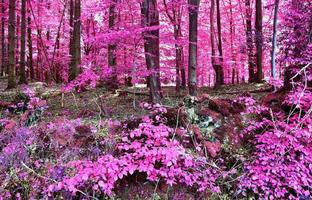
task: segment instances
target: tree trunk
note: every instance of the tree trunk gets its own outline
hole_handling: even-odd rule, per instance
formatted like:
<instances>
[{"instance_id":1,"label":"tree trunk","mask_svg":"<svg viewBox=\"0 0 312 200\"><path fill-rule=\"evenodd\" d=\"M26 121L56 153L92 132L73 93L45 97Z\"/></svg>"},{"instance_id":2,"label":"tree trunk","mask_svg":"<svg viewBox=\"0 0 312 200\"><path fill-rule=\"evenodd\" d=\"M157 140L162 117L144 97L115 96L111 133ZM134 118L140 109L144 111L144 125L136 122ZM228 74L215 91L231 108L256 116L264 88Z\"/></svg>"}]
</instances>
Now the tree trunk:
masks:
<instances>
[{"instance_id":1,"label":"tree trunk","mask_svg":"<svg viewBox=\"0 0 312 200\"><path fill-rule=\"evenodd\" d=\"M15 88L16 86L16 78L15 59L15 17L16 1L14 0L10 0L9 3L9 22L8 29L9 51L9 62L8 75L9 73L8 82L8 89Z\"/></svg>"},{"instance_id":2,"label":"tree trunk","mask_svg":"<svg viewBox=\"0 0 312 200\"><path fill-rule=\"evenodd\" d=\"M255 80L255 74L254 69L255 67L253 47L253 42L252 23L252 13L251 4L250 0L245 0L246 12L246 35L247 43L248 61L248 66L249 78L249 82L254 82Z\"/></svg>"},{"instance_id":3,"label":"tree trunk","mask_svg":"<svg viewBox=\"0 0 312 200\"><path fill-rule=\"evenodd\" d=\"M176 25L175 27L174 25L174 36L176 44L175 43L176 62L176 91L179 92L181 88L181 74L180 76L182 65L182 46L178 44L179 39L180 37L181 29L180 25Z\"/></svg>"},{"instance_id":4,"label":"tree trunk","mask_svg":"<svg viewBox=\"0 0 312 200\"><path fill-rule=\"evenodd\" d=\"M222 72L222 70L221 66L219 62L217 62L216 57L215 40L215 31L214 24L215 6L215 0L211 0L210 17L210 34L212 54L211 57L212 65L215 71L216 77L215 86L217 87L221 85L222 85L223 80L221 70Z\"/></svg>"},{"instance_id":5,"label":"tree trunk","mask_svg":"<svg viewBox=\"0 0 312 200\"><path fill-rule=\"evenodd\" d=\"M109 85L112 89L116 89L118 88L117 73L116 64L117 66L117 59L116 55L117 45L115 44L109 44L108 47L108 65L111 69L112 70L111 75L109 79ZM109 9L109 27L110 31L113 31L115 27L116 15L115 9L116 7L117 0L111 0L110 6Z\"/></svg>"},{"instance_id":6,"label":"tree trunk","mask_svg":"<svg viewBox=\"0 0 312 200\"><path fill-rule=\"evenodd\" d=\"M154 103L159 103L161 98L160 74L159 69L160 71L159 58L159 29L156 30L146 31L143 33L144 41L144 48L146 60L147 68L150 72L148 79L148 83L150 90L150 100ZM143 18L142 21L144 27L159 26L159 14L157 8L157 0L145 0L142 2L142 6L141 10Z\"/></svg>"},{"instance_id":7,"label":"tree trunk","mask_svg":"<svg viewBox=\"0 0 312 200\"><path fill-rule=\"evenodd\" d=\"M2 5L1 12L2 12L1 23L1 75L5 75L7 71L6 58L6 51L5 34L5 19L4 17L5 13L5 9L4 0L1 1Z\"/></svg>"},{"instance_id":8,"label":"tree trunk","mask_svg":"<svg viewBox=\"0 0 312 200\"><path fill-rule=\"evenodd\" d=\"M220 5L220 0L216 0L217 4L217 20L218 38L218 42L219 60L219 74L218 76L220 77L219 84L222 85L224 84L224 74L222 64L223 66L223 58L222 41L222 35L221 22ZM232 29L232 26L231 27Z\"/></svg>"},{"instance_id":9,"label":"tree trunk","mask_svg":"<svg viewBox=\"0 0 312 200\"><path fill-rule=\"evenodd\" d=\"M71 4L70 14L72 14L72 10L71 9L73 9L73 22L71 20L70 23L73 23L73 30L72 37L71 46L70 50L72 51L71 59L70 68L69 80L73 80L78 76L79 72L79 68L81 57L81 46L80 42L81 32L81 22L80 18L81 14L81 0L76 0L73 2L71 2Z\"/></svg>"},{"instance_id":10,"label":"tree trunk","mask_svg":"<svg viewBox=\"0 0 312 200\"><path fill-rule=\"evenodd\" d=\"M20 59L20 79L19 83L22 84L26 84L26 74L25 70L26 64L26 57L25 59L26 53L25 54L26 48L26 0L22 0L21 15L21 42Z\"/></svg>"},{"instance_id":11,"label":"tree trunk","mask_svg":"<svg viewBox=\"0 0 312 200\"><path fill-rule=\"evenodd\" d=\"M198 20L199 0L188 0L189 8L189 53L188 74L188 81L189 95L194 96L198 95L197 94L197 58L197 50L198 30Z\"/></svg>"},{"instance_id":12,"label":"tree trunk","mask_svg":"<svg viewBox=\"0 0 312 200\"><path fill-rule=\"evenodd\" d=\"M276 76L276 56L277 38L277 26L278 14L279 4L279 0L275 0L274 18L273 29L272 49L271 56L271 77L275 78Z\"/></svg>"},{"instance_id":13,"label":"tree trunk","mask_svg":"<svg viewBox=\"0 0 312 200\"><path fill-rule=\"evenodd\" d=\"M33 63L33 55L32 40L32 36L31 19L30 10L29 8L28 24L28 46L29 56L28 65L30 72L30 79L32 80L36 79L35 78Z\"/></svg>"},{"instance_id":14,"label":"tree trunk","mask_svg":"<svg viewBox=\"0 0 312 200\"><path fill-rule=\"evenodd\" d=\"M256 33L256 46L257 52L256 59L257 69L256 78L256 82L262 82L263 77L262 66L262 47L263 43L262 26L262 0L256 0L256 19L255 23Z\"/></svg>"}]
</instances>

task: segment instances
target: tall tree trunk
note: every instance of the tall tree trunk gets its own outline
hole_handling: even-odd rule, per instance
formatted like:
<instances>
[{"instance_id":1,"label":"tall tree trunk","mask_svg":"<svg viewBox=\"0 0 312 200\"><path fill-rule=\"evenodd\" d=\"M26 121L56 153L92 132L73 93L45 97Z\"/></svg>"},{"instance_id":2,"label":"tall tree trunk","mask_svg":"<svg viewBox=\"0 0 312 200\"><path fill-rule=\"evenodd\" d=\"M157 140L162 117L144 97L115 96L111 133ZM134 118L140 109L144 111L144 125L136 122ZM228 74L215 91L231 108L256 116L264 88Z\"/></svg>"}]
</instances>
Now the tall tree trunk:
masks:
<instances>
[{"instance_id":1,"label":"tall tree trunk","mask_svg":"<svg viewBox=\"0 0 312 200\"><path fill-rule=\"evenodd\" d=\"M1 75L5 75L7 71L6 58L6 51L5 34L5 19L4 17L5 13L5 9L4 0L1 1L2 5L1 10L2 15L1 20Z\"/></svg>"},{"instance_id":2,"label":"tall tree trunk","mask_svg":"<svg viewBox=\"0 0 312 200\"><path fill-rule=\"evenodd\" d=\"M15 55L15 17L16 1L14 0L9 0L9 19L8 32L9 48L8 52L9 54L9 64L8 75L9 73L8 82L8 89L15 88L16 86L16 80Z\"/></svg>"},{"instance_id":3,"label":"tall tree trunk","mask_svg":"<svg viewBox=\"0 0 312 200\"><path fill-rule=\"evenodd\" d=\"M20 24L21 24L20 22L21 18L20 20L20 15L17 14L16 16L16 20L15 37L15 43L16 45L15 50L15 54L16 70L15 68L16 74L16 80L17 82L17 78L19 75L20 70L19 68L20 64L19 61L20 49L19 51L20 35Z\"/></svg>"},{"instance_id":4,"label":"tall tree trunk","mask_svg":"<svg viewBox=\"0 0 312 200\"><path fill-rule=\"evenodd\" d=\"M223 58L222 41L222 35L221 22L220 5L220 0L216 0L217 10L217 20L218 38L218 44L219 58L219 62L218 71L219 75L218 76L220 77L219 84L222 85L224 84L224 74L222 64L223 66ZM232 29L232 26L231 27Z\"/></svg>"},{"instance_id":5,"label":"tall tree trunk","mask_svg":"<svg viewBox=\"0 0 312 200\"><path fill-rule=\"evenodd\" d=\"M248 61L248 68L249 78L249 82L254 82L255 80L255 74L254 70L255 66L254 57L253 39L252 26L252 17L251 0L245 0L246 12L246 35L247 43Z\"/></svg>"},{"instance_id":6,"label":"tall tree trunk","mask_svg":"<svg viewBox=\"0 0 312 200\"><path fill-rule=\"evenodd\" d=\"M182 46L179 44L178 43L180 36L181 30L181 26L179 25L175 25L174 28L174 36L176 44L175 44L176 64L176 91L179 92L181 88L181 74L180 76L182 65Z\"/></svg>"},{"instance_id":7,"label":"tall tree trunk","mask_svg":"<svg viewBox=\"0 0 312 200\"><path fill-rule=\"evenodd\" d=\"M197 60L197 51L198 31L198 13L200 0L188 0L189 8L189 53L188 74L188 83L189 93L192 97L197 95Z\"/></svg>"},{"instance_id":8,"label":"tall tree trunk","mask_svg":"<svg viewBox=\"0 0 312 200\"><path fill-rule=\"evenodd\" d=\"M278 14L279 4L279 0L275 0L274 18L273 27L273 35L272 44L271 61L271 75L274 79L276 76L276 56L277 38L277 28Z\"/></svg>"},{"instance_id":9,"label":"tall tree trunk","mask_svg":"<svg viewBox=\"0 0 312 200\"><path fill-rule=\"evenodd\" d=\"M221 67L219 61L218 63L216 57L215 40L215 31L214 24L215 6L215 0L211 0L210 17L210 34L212 55L211 56L212 65L215 71L216 76L216 80L215 85L217 87L221 85L222 85L222 76L220 72Z\"/></svg>"},{"instance_id":10,"label":"tall tree trunk","mask_svg":"<svg viewBox=\"0 0 312 200\"><path fill-rule=\"evenodd\" d=\"M256 0L256 19L255 23L256 33L256 46L257 52L256 59L257 69L256 78L256 82L262 82L263 73L262 70L262 47L263 43L262 24L262 16L263 18L262 11L262 0Z\"/></svg>"},{"instance_id":11,"label":"tall tree trunk","mask_svg":"<svg viewBox=\"0 0 312 200\"><path fill-rule=\"evenodd\" d=\"M25 70L26 62L26 57L25 59L26 53L25 54L26 48L26 0L22 0L21 15L21 42L20 59L20 79L19 83L22 84L26 84L26 74Z\"/></svg>"},{"instance_id":12,"label":"tall tree trunk","mask_svg":"<svg viewBox=\"0 0 312 200\"><path fill-rule=\"evenodd\" d=\"M73 9L73 27L72 40L70 46L71 46L70 49L72 54L71 57L70 67L69 80L74 80L77 76L79 73L79 69L81 53L80 54L81 48L80 44L81 24L80 18L81 12L81 0L74 0L76 1L72 2L71 1L71 9ZM73 3L73 7L72 4L72 3Z\"/></svg>"},{"instance_id":13,"label":"tall tree trunk","mask_svg":"<svg viewBox=\"0 0 312 200\"><path fill-rule=\"evenodd\" d=\"M156 30L146 31L143 33L144 39L144 48L146 60L147 68L150 72L148 79L148 83L150 90L150 100L154 103L160 102L161 97L160 74L159 69L160 71L159 58L159 29ZM143 0L141 10L143 18L142 20L144 27L155 26L159 26L159 14L157 8L157 0Z\"/></svg>"},{"instance_id":14,"label":"tall tree trunk","mask_svg":"<svg viewBox=\"0 0 312 200\"><path fill-rule=\"evenodd\" d=\"M116 64L117 66L117 59L116 55L117 45L115 44L109 44L108 47L108 65L111 69L112 71L111 76L109 80L109 84L112 89L116 89L118 88L117 73ZM110 31L113 31L115 27L116 16L115 7L116 9L117 0L111 0L109 10L109 27Z\"/></svg>"},{"instance_id":15,"label":"tall tree trunk","mask_svg":"<svg viewBox=\"0 0 312 200\"><path fill-rule=\"evenodd\" d=\"M31 14L30 14L31 12L29 8L28 23L28 48L29 54L28 65L30 73L30 79L32 80L36 79L35 78L33 63L33 58L32 37L31 19Z\"/></svg>"}]
</instances>

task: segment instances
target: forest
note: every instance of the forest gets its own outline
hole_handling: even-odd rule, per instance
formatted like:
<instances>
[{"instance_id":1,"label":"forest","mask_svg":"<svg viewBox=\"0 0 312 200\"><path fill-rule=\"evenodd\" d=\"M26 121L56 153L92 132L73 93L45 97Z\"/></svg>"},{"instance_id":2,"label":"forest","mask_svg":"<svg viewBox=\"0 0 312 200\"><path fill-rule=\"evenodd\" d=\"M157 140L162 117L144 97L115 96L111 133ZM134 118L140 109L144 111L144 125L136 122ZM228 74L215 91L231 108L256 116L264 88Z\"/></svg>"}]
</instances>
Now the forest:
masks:
<instances>
[{"instance_id":1,"label":"forest","mask_svg":"<svg viewBox=\"0 0 312 200\"><path fill-rule=\"evenodd\" d=\"M0 0L0 200L259 200L312 200L312 0Z\"/></svg>"}]
</instances>

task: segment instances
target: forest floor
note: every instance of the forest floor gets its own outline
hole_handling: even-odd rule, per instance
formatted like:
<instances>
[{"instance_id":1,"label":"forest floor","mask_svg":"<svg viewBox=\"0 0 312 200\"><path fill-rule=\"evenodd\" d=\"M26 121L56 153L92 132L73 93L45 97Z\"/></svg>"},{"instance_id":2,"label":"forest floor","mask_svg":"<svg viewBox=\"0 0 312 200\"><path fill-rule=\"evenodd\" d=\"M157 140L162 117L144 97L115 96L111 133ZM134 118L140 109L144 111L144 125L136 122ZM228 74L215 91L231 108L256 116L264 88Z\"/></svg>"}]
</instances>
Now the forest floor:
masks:
<instances>
[{"instance_id":1,"label":"forest floor","mask_svg":"<svg viewBox=\"0 0 312 200\"><path fill-rule=\"evenodd\" d=\"M134 116L139 116L146 113L140 108L140 102L148 102L148 88L144 87L127 87L121 88L116 91L109 91L103 87L90 89L84 92L69 92L62 95L61 90L61 86L57 85L47 87L44 83L37 82L29 84L29 87L35 90L38 96L48 101L48 111L44 119L48 120L51 118L64 115L73 119L80 118L100 117L104 119L123 119ZM269 85L260 83L261 84L247 84L225 85L218 88L213 88L203 87L199 89L198 96L206 95L211 99L233 99L245 93L248 93L256 99L260 99L264 96L268 94L271 88ZM162 88L163 97L162 104L167 107L175 107L179 105L187 95L187 91L183 90L177 94L174 86L167 86ZM23 92L23 88L19 87L16 89L6 90L6 79L1 78L0 81L0 100L9 102L14 101L14 99L18 93Z\"/></svg>"},{"instance_id":2,"label":"forest floor","mask_svg":"<svg viewBox=\"0 0 312 200\"><path fill-rule=\"evenodd\" d=\"M101 121L116 119L122 121L130 121L141 117L149 113L141 107L140 104L148 101L148 89L143 87L127 87L121 88L115 91L109 91L103 87L91 89L79 93L75 92L69 92L62 95L61 86L57 85L47 87L44 83L36 82L38 83L30 83L28 87L35 91L37 97L43 100L48 107L39 120L43 123L48 123L62 118L70 120L81 119L84 123L97 125ZM205 104L205 100L200 100L204 103L199 105L198 111L205 113L198 115L210 115L213 119L213 124L204 130L210 133L217 134L216 138L223 143L228 136L234 144L238 134L237 130L241 130L242 123L242 119L238 111L233 106L234 99L242 95L249 95L260 101L265 96L270 93L271 86L264 84L239 84L237 85L226 85L216 89L210 88L200 88L198 92L198 99L209 99L209 103ZM163 96L162 103L166 108L171 109L172 117L170 120L175 122L170 125L176 126L175 123L178 114L175 109L185 102L187 97L187 91L183 91L179 93L176 92L174 87L162 87ZM20 86L16 89L6 90L6 79L0 79L0 110L1 112L1 106L15 102L16 105L20 100L20 93L25 92L23 86ZM140 191L147 191L140 199L151 199L145 196L153 195L155 186L148 184L144 186L129 188L118 188L117 190L121 199L138 199L135 195ZM220 154L220 148L215 152L215 146L221 143L209 142L207 138L202 138L203 142L207 147L212 149L211 156L215 158L216 154ZM21 115L12 114L6 117L18 122L22 118ZM196 199L195 195L185 191L183 199ZM234 150L224 148L222 156L226 155ZM221 126L217 125L219 120L222 121ZM236 148L238 156L240 149ZM176 188L177 191L181 192L180 188ZM0 112L0 121L2 116Z\"/></svg>"}]
</instances>

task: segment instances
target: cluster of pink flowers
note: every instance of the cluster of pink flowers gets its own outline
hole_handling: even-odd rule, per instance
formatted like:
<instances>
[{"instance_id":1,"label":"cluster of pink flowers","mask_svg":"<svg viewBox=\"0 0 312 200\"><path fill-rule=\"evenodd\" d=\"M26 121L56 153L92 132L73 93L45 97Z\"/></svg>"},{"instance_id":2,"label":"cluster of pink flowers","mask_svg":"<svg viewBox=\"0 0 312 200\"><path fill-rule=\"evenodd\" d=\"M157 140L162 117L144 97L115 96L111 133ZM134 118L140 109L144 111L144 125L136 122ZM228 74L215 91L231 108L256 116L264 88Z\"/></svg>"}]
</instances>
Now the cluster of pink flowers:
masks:
<instances>
[{"instance_id":1,"label":"cluster of pink flowers","mask_svg":"<svg viewBox=\"0 0 312 200\"><path fill-rule=\"evenodd\" d=\"M221 192L216 183L218 176L218 171L209 166L209 164L205 157L196 157L184 149L180 143L172 138L173 134L173 130L167 126L158 121L153 121L150 117L145 117L137 129L125 131L121 140L117 147L118 151L117 155L106 155L99 157L96 161L82 160L70 162L66 167L72 169L69 174L56 184L50 185L49 190L50 196L55 192L63 190L76 194L80 191L87 188L92 191L99 192L111 196L118 182L123 180L124 177L138 173L142 173L146 174L147 180L154 182L161 181L165 181L168 185L179 184L183 184L187 186L196 188L200 191L209 190L213 192Z\"/></svg>"},{"instance_id":2,"label":"cluster of pink flowers","mask_svg":"<svg viewBox=\"0 0 312 200\"><path fill-rule=\"evenodd\" d=\"M312 190L312 128L312 119L305 102L304 98L310 94L304 94L301 101L291 101L294 94L290 93L285 101L288 105L292 105L293 109L289 112L275 114L272 119L264 119L258 122L254 122L253 128L249 127L245 130L256 132L254 141L255 145L255 151L250 162L245 163L245 173L241 178L239 182L239 187L244 195L250 190L258 197L266 199L310 199ZM297 110L296 105L303 109L301 112ZM297 96L300 94L294 92Z\"/></svg>"}]
</instances>

